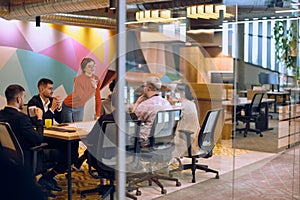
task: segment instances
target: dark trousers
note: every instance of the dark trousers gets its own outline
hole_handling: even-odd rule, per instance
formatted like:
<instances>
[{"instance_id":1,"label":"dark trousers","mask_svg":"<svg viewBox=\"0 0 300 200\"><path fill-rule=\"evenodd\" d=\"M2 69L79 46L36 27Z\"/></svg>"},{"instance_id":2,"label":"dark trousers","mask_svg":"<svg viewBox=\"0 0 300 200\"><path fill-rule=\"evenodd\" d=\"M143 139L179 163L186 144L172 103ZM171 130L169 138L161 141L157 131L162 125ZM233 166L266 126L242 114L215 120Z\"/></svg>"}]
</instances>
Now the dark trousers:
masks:
<instances>
[{"instance_id":1,"label":"dark trousers","mask_svg":"<svg viewBox=\"0 0 300 200\"><path fill-rule=\"evenodd\" d=\"M63 142L50 140L44 142L48 142L48 146L44 150L44 163L46 166L48 162L49 163L53 162L54 164L53 170L57 173L59 174L64 173L67 171L67 162L68 156L67 147L67 143ZM71 145L71 160L72 164L75 160L77 160L79 155L78 152L79 142L73 142Z\"/></svg>"}]
</instances>

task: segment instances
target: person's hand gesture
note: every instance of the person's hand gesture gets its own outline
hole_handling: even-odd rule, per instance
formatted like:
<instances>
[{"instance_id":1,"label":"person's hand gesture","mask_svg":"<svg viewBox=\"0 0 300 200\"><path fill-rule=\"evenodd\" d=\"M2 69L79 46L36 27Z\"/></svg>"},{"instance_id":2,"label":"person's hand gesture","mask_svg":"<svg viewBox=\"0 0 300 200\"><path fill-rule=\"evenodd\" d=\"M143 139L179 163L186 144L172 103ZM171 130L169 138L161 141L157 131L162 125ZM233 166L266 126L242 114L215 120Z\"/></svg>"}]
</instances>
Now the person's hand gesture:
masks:
<instances>
[{"instance_id":1,"label":"person's hand gesture","mask_svg":"<svg viewBox=\"0 0 300 200\"><path fill-rule=\"evenodd\" d=\"M60 96L57 96L55 97L57 105L57 109L60 110L62 107L62 98L61 100Z\"/></svg>"},{"instance_id":2,"label":"person's hand gesture","mask_svg":"<svg viewBox=\"0 0 300 200\"><path fill-rule=\"evenodd\" d=\"M93 78L91 78L91 83L93 88L96 89L97 88L98 80L97 80Z\"/></svg>"},{"instance_id":3,"label":"person's hand gesture","mask_svg":"<svg viewBox=\"0 0 300 200\"><path fill-rule=\"evenodd\" d=\"M136 103L137 105L146 100L147 98L144 94L142 95L137 99Z\"/></svg>"},{"instance_id":4,"label":"person's hand gesture","mask_svg":"<svg viewBox=\"0 0 300 200\"><path fill-rule=\"evenodd\" d=\"M144 101L148 99L147 98L145 94L144 94L140 96L135 103L131 112L134 113L139 104Z\"/></svg>"},{"instance_id":5,"label":"person's hand gesture","mask_svg":"<svg viewBox=\"0 0 300 200\"><path fill-rule=\"evenodd\" d=\"M57 96L53 98L52 105L51 107L52 111L58 110L61 109L62 103L60 96Z\"/></svg>"},{"instance_id":6,"label":"person's hand gesture","mask_svg":"<svg viewBox=\"0 0 300 200\"><path fill-rule=\"evenodd\" d=\"M42 109L41 109L37 107L36 107L34 111L36 116L37 116L38 121L39 120L42 120L43 118L43 113Z\"/></svg>"}]
</instances>

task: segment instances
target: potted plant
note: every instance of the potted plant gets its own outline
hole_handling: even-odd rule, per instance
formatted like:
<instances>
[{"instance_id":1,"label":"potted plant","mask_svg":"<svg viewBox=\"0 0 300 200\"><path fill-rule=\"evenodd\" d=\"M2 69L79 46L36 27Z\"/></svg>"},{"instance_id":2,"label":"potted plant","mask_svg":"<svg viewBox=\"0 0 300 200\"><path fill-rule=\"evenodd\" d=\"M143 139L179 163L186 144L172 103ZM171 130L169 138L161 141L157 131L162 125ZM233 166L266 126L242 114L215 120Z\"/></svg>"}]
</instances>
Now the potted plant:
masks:
<instances>
[{"instance_id":1,"label":"potted plant","mask_svg":"<svg viewBox=\"0 0 300 200\"><path fill-rule=\"evenodd\" d=\"M275 40L275 44L276 48L275 50L277 61L281 63L285 66L286 69L292 69L294 76L294 83L297 83L297 79L299 78L299 66L297 66L297 44L298 34L296 21L291 21L291 23L288 29L286 31L283 21L276 21L273 30L273 37Z\"/></svg>"}]
</instances>

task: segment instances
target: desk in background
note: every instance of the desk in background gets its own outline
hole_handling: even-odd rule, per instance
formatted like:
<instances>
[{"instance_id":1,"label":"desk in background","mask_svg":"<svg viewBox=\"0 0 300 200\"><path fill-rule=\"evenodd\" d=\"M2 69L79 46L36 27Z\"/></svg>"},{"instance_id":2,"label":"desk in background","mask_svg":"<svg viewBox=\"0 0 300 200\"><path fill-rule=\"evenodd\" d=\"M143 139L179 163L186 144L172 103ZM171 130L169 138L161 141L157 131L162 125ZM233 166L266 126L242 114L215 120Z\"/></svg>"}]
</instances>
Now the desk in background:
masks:
<instances>
[{"instance_id":1,"label":"desk in background","mask_svg":"<svg viewBox=\"0 0 300 200\"><path fill-rule=\"evenodd\" d=\"M72 200L72 187L71 166L71 143L74 142L79 141L87 136L90 131L93 127L96 121L91 121L87 122L70 123L66 128L65 126L66 129L71 128L75 128L76 132L65 132L45 129L44 132L44 137L47 137L48 139L62 141L67 143L67 149L68 161L67 159L68 165L68 172L67 176L68 182L68 200Z\"/></svg>"},{"instance_id":2,"label":"desk in background","mask_svg":"<svg viewBox=\"0 0 300 200\"><path fill-rule=\"evenodd\" d=\"M233 120L233 107L236 106L245 106L251 104L251 101L244 97L240 97L236 103L236 105L232 100L224 101L223 100L222 105L226 110L226 112L230 115L226 115L227 120L229 119L234 123L232 120ZM269 120L268 116L269 112L269 108L268 110L270 104L274 103L274 99L263 99L262 102L262 107L264 110L264 118L261 122L260 124L256 124L256 126L259 126L259 128L261 131L270 130L273 128L269 128Z\"/></svg>"},{"instance_id":3,"label":"desk in background","mask_svg":"<svg viewBox=\"0 0 300 200\"><path fill-rule=\"evenodd\" d=\"M267 94L267 98L270 99L274 99L273 110L274 113L278 113L277 108L278 105L281 104L286 104L287 100L288 100L289 92L285 91L267 91L266 94ZM247 97L247 90L243 90L239 91L239 94L243 97Z\"/></svg>"}]
</instances>

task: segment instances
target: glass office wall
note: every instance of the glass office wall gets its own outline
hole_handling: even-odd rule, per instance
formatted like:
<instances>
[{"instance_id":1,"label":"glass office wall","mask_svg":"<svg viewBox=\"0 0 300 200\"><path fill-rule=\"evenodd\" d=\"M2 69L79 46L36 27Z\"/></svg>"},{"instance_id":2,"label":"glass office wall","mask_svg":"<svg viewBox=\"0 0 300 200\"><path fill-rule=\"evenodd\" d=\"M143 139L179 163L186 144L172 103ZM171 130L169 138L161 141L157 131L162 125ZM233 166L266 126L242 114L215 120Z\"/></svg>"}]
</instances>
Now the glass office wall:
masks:
<instances>
[{"instance_id":1,"label":"glass office wall","mask_svg":"<svg viewBox=\"0 0 300 200\"><path fill-rule=\"evenodd\" d=\"M162 85L162 89L158 95L169 101L174 108L180 108L183 100L182 91L177 86L183 84L189 85L197 107L193 111L197 113L199 121L192 121L191 127L202 124L208 110L222 107L223 111L217 124L214 140L215 145L211 157L199 159L198 163L207 165L211 168L219 171L220 179L215 180L216 174L196 170L196 183L192 183L191 170L181 170L180 163L187 164L192 160L176 154L177 159L170 158L169 162L150 164L144 160L138 160L141 165L137 166L132 163L130 172L139 172L151 169L167 176L172 169L180 169L171 174L181 182L181 187L175 182L162 181L168 194L161 194L161 190L154 184L150 187L146 181L139 184L143 199L185 199L191 195L201 196L207 199L250 199L244 196L250 194L252 198L270 198L290 197L299 198L299 151L297 144L299 141L299 107L295 104L290 104L291 100L296 99L298 92L291 98L287 97L286 104L281 105L274 109L274 102L263 109L263 114L260 122L250 126L263 126L262 138L257 133L248 132L247 137L235 130L246 125L240 121L237 125L236 114L243 109L237 109L237 104L247 102L245 94L239 91L237 85L244 84L244 89L251 89L251 85L259 85L258 74L262 70L283 71L282 66L276 62L275 47L272 30L275 25L275 19L251 19L237 23L233 21L221 22L217 28L212 30L206 28L191 30L189 19L184 18L174 21L156 23L146 22L138 24L128 25L127 40L126 55L126 73L123 79L125 83L123 101L127 112L131 112L134 103L143 92L143 85L147 77L154 75L160 78ZM24 51L16 51L12 48L13 53L8 53L19 59L10 59L4 47L2 51L9 63L1 68L2 81L9 82L14 79L15 71L7 70L19 65L26 66L20 70L36 80L45 73L54 79L56 85L63 84L69 94L72 90L73 77L77 75L74 70L68 68L72 66L80 66L72 58L78 56L73 48L62 52L75 52L70 57L70 53L61 61L60 51L54 51L59 55L49 62L45 62L50 57L25 57ZM111 31L85 30L76 39L89 42L91 37L98 41L79 50L82 57L89 48L100 58L97 62L98 69L104 70L108 65L113 71L116 59L112 58L116 50L115 44L117 40L113 36L110 40ZM69 33L77 32L76 27L62 28L56 28L52 24L41 27L32 26L28 32L28 27L17 21L15 27L32 40L33 31L44 31L35 35L42 37L47 34L55 35L58 40L67 36L49 32L49 27L59 30L65 30ZM89 121L93 116L94 108L93 104L86 104L86 112L89 116ZM37 92L36 83L28 80L28 91ZM282 184L275 195L273 192L273 183ZM75 176L75 183L80 185L80 191L85 184L81 184L81 179ZM42 61L45 71L37 75L31 71L39 72ZM207 19L195 19L203 23L215 20ZM71 63L62 64L69 55ZM97 48L99 38L105 42ZM266 113L266 108L278 113ZM7 29L9 22L1 22ZM3 46L9 46L7 41L3 41ZM286 27L290 19L284 19ZM288 172L289 176L282 176L283 172ZM93 38L90 34L94 32L98 33ZM299 63L300 54L298 50L297 57ZM186 147L184 142L178 147ZM39 62L25 62L29 60L34 60ZM64 175L59 179L65 181ZM49 49L47 45L41 49ZM180 149L179 154L185 154ZM52 72L54 63L56 68ZM135 191L129 193L135 195ZM74 44L78 42L72 40Z\"/></svg>"},{"instance_id":2,"label":"glass office wall","mask_svg":"<svg viewBox=\"0 0 300 200\"><path fill-rule=\"evenodd\" d=\"M291 119L281 117L289 112L285 110L294 109L296 114L299 105L293 106L288 104L279 106L274 110L274 97L266 97L272 100L268 103L264 104L259 122L251 123L251 127L262 129L262 135L249 131L245 138L244 131L236 131L245 127L245 123L237 120L236 116L245 110L245 105L252 102L238 90L236 81L224 84L223 74L233 73L232 77L237 77L253 80L248 84L259 85L258 76L260 70L284 72L283 67L277 62L275 54L275 45L272 31L275 24L275 19L253 19L236 23L234 21L223 23L222 41L218 40L218 35L217 31L198 30L199 37L206 38L206 43L210 38L216 49L195 39L188 34L186 41L172 41L169 37L159 41L152 41L156 38L153 34L145 33L145 29L134 31L138 35L139 47L143 53L149 71L160 77L166 90L159 95L180 106L180 95L171 88L178 83L185 83L189 85L196 100L200 125L207 111L218 107L224 109L215 136L215 147L213 151L213 156L207 159L199 159L199 163L207 164L210 168L217 169L221 175L219 180L213 181L214 174L196 171L197 192L206 194L208 199L224 198L229 199L239 199L247 194L249 198L259 195L263 198L270 198L268 191L273 191L269 194L272 195L290 198L299 196L299 181L297 177L299 173L299 149L296 145L299 141L299 124L297 114ZM181 197L185 195L191 185L191 173L188 169L173 174L173 177L179 178L182 184L180 190L176 193L176 197ZM128 98L138 98L131 94L140 91L138 87L143 81L145 77L135 75L135 80L127 83ZM282 187L286 187L284 191L278 191L275 195L271 182L283 179L278 169L293 172L288 180L281 181ZM151 187L144 187L143 194L152 193L150 199L160 197L159 190L155 193ZM171 183L163 181L164 184L172 186L166 188L171 198L173 191L179 190ZM211 183L215 188L211 194L204 193L210 190L204 187ZM189 159L182 159L182 163L189 163ZM151 36L145 41L145 35ZM269 114L269 108L275 112ZM222 50L215 46L222 45ZM227 60L229 54L231 62ZM178 166L175 160L174 167ZM215 74L220 75L216 79ZM217 53L222 51L223 55ZM213 184L219 181L219 184Z\"/></svg>"},{"instance_id":3,"label":"glass office wall","mask_svg":"<svg viewBox=\"0 0 300 200\"><path fill-rule=\"evenodd\" d=\"M262 137L254 132L249 132L245 138L243 133L235 130L246 125L242 122L237 123L235 115L240 111L238 107L247 101L247 97L239 99L233 99L234 96L239 97L239 92L234 87L234 81L226 82L226 75L234 76L234 69L238 69L239 65L237 61L239 53L236 53L235 61L231 56L230 61L225 57L214 54L211 48L198 42L187 36L187 41L171 41L169 37L165 42L150 41L155 37L152 31L150 39L145 39L148 34L143 30L134 30L141 51L147 64L147 71L161 77L165 90L159 94L177 106L181 105L179 93L173 86L179 83L185 83L189 85L196 100L199 119L199 124L202 124L207 111L216 108L223 108L224 112L218 124L220 125L215 135L215 147L213 151L213 156L207 159L199 159L199 163L206 164L211 168L219 171L220 175L217 193L216 190L212 196L208 195L208 199L215 199L220 196L230 199L238 199L243 197L244 193L249 194L248 188L258 184L257 189L252 190L253 195L258 193L261 186L265 192L271 185L261 183L271 182L273 176L279 171L269 169L274 167L271 161L284 152L287 152L284 169L292 170L296 175L299 164L297 159L298 151L292 149L299 134L299 123L294 120L292 128L288 128L286 121L279 121L278 116L271 117L266 114L266 107L263 108L264 116L259 120L263 123L251 124L251 128L263 124ZM273 64L271 53L271 27L272 21L268 22L256 22L256 28L248 21L244 26L247 31L256 29L256 34L248 33L238 34L235 23L225 23L222 28L228 30L223 36L222 45L227 44L223 50L227 48L227 52L240 52L233 47L243 47L244 55L249 61L263 64L269 65ZM166 197L161 197L160 191L157 186L148 187L146 182L143 186L142 195L152 194L150 198L168 198L168 194L173 197L172 192L177 191L177 196L186 195L185 191L189 191L189 187L198 185L197 192L205 193L204 187L208 184L212 184L215 174L196 171L196 184L191 184L192 179L190 170L174 172L173 177L178 178L182 184L179 189L174 182L162 181L166 187L167 193ZM141 74L131 73L129 69L128 74L133 76L128 80L126 89L128 102L132 104L142 91L140 87L145 79ZM278 194L287 196L292 195L298 195L299 192L295 186L300 184L292 174L290 181L283 181L290 194ZM204 32L199 31L203 37L214 35L214 42L218 41L218 32ZM243 37L245 45L238 44L238 37ZM181 161L185 164L191 161L184 157ZM290 130L290 136L281 133ZM251 54L255 49L259 49L259 53ZM273 104L267 104L268 108L273 109ZM178 167L176 160L171 167ZM259 86L258 77L255 77L257 84ZM169 167L166 171L161 173L168 174ZM224 35L229 38L227 43ZM269 54L266 56L260 56L265 53ZM228 68L224 68L224 62ZM266 30L262 26L267 26ZM278 175L278 179L283 178ZM288 140L289 144L284 143ZM280 107L284 109L289 107ZM202 89L205 84L206 88Z\"/></svg>"},{"instance_id":4,"label":"glass office wall","mask_svg":"<svg viewBox=\"0 0 300 200\"><path fill-rule=\"evenodd\" d=\"M273 189L271 184L272 176L276 176L277 180L282 178L276 167L281 166L283 171L289 169L298 175L299 163L299 136L300 125L298 121L299 116L293 112L293 109L299 109L299 104L295 103L295 98L289 96L291 102L287 103L265 103L264 109L258 122L252 123L251 128L263 130L261 136L255 132L249 131L246 136L243 128L245 128L245 122L239 120L239 115L247 115L247 109L244 105L247 101L251 103L250 92L253 86L263 86L257 78L258 74L262 72L269 73L274 72L278 72L282 75L280 80L282 85L286 85L286 76L293 76L290 70L287 70L283 64L276 58L275 51L276 48L274 38L273 30L275 25L275 21L279 20L283 21L284 27L289 27L292 21L299 23L297 18L292 19L288 18L256 18L243 20L236 22L226 22L224 27L237 26L236 31L241 33L231 34L237 36L228 41L229 33L225 33L223 39L223 46L228 40L225 50L229 46L233 48L237 48L237 52L241 51L245 52L237 57L232 54L227 54L237 59L234 63L236 82L236 86L235 94L240 97L235 101L235 105L233 111L233 135L232 144L235 151L233 158L233 165L234 171L232 175L232 198L243 198L244 192L248 193L248 198L256 193L257 195L264 190ZM284 195L281 191L272 194L277 197L299 198L299 179L292 174L289 181L286 180L280 183L289 191L290 195ZM266 95L264 101L276 98L276 101L283 97L273 96L268 91L268 87L262 87L263 90L267 89L268 95ZM254 161L248 165L243 165L246 158ZM233 45L232 40L238 41L240 45ZM260 198L272 198L266 194ZM281 154L286 155L286 159L280 156L277 156ZM247 187L255 188L248 191ZM222 29L227 32L232 30ZM280 164L280 160L285 164ZM277 108L272 107L276 104ZM243 81L243 85L239 83ZM241 89L249 89L243 91ZM246 110L246 114L242 112ZM265 123L265 127L261 126ZM299 47L299 40L297 40Z\"/></svg>"}]
</instances>

